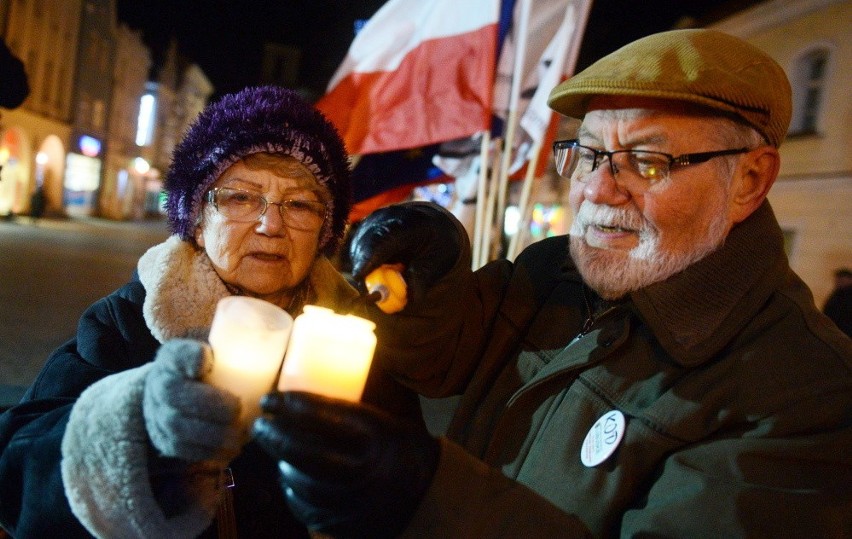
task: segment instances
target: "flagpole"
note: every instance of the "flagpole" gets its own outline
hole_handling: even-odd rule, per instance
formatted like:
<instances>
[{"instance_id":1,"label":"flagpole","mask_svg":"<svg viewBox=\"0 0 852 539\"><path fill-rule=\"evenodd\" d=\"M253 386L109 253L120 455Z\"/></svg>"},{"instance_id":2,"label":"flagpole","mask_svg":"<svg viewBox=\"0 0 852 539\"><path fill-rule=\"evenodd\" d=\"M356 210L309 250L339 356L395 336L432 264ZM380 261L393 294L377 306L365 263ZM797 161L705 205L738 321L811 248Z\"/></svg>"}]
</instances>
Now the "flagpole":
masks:
<instances>
[{"instance_id":1,"label":"flagpole","mask_svg":"<svg viewBox=\"0 0 852 539\"><path fill-rule=\"evenodd\" d=\"M504 137L502 157L499 172L497 190L498 188L495 217L501 231L506 203L506 198L508 187L509 168L511 163L514 134L516 128L518 111L518 104L523 75L524 62L530 13L530 0L521 0L520 18L518 22L517 33L513 32L516 45L511 88L510 87L509 108Z\"/></svg>"},{"instance_id":2,"label":"flagpole","mask_svg":"<svg viewBox=\"0 0 852 539\"><path fill-rule=\"evenodd\" d=\"M518 229L512 237L507 252L506 258L512 260L517 256L518 247L522 233L528 227L531 220L531 212L528 207L532 184L535 178L535 174L542 147L542 141L537 141L530 152L532 156L528 164L518 205L520 218Z\"/></svg>"},{"instance_id":3,"label":"flagpole","mask_svg":"<svg viewBox=\"0 0 852 539\"><path fill-rule=\"evenodd\" d=\"M488 174L488 150L490 143L490 131L485 129L482 133L477 188L475 212L474 224L474 228L472 236L474 240L472 258L471 262L473 271L479 267L479 262L481 257L482 239L481 229L483 225L484 209L486 198L486 185Z\"/></svg>"},{"instance_id":4,"label":"flagpole","mask_svg":"<svg viewBox=\"0 0 852 539\"><path fill-rule=\"evenodd\" d=\"M483 266L490 260L491 252L492 233L494 226L494 213L499 182L499 167L493 166L491 169L490 177L487 188L487 195L486 204L484 209L485 213L483 218L482 235L479 266ZM503 149L500 138L496 138L494 163L497 163L501 158Z\"/></svg>"}]
</instances>

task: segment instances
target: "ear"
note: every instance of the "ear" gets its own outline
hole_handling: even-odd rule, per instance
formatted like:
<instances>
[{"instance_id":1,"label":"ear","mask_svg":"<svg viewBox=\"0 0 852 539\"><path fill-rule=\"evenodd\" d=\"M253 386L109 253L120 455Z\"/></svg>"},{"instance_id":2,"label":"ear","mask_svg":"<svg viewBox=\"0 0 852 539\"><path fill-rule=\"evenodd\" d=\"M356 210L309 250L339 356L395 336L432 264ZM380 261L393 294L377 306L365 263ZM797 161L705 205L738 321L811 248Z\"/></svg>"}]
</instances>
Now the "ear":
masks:
<instances>
[{"instance_id":1,"label":"ear","mask_svg":"<svg viewBox=\"0 0 852 539\"><path fill-rule=\"evenodd\" d=\"M736 224L744 220L762 204L776 179L780 168L780 156L777 149L771 146L762 146L744 155L739 164L731 185L731 196L730 215L732 223Z\"/></svg>"},{"instance_id":2,"label":"ear","mask_svg":"<svg viewBox=\"0 0 852 539\"><path fill-rule=\"evenodd\" d=\"M199 247L203 249L205 247L204 242L203 232L201 224L199 224L195 227L194 234L194 238L196 243Z\"/></svg>"}]
</instances>

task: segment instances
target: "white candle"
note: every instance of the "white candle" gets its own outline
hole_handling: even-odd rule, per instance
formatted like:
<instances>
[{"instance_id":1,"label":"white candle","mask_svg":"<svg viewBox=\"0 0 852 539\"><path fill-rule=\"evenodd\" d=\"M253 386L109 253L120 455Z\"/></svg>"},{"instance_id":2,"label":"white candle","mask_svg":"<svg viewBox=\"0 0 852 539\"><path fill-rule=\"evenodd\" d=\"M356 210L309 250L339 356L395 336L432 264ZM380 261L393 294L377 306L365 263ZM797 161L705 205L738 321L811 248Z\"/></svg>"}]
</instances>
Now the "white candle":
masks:
<instances>
[{"instance_id":1,"label":"white candle","mask_svg":"<svg viewBox=\"0 0 852 539\"><path fill-rule=\"evenodd\" d=\"M268 302L254 298L239 296L231 296L219 300L212 324L209 338L214 358L212 371L206 376L206 381L233 393L241 399L242 407L241 419L246 425L260 415L260 397L272 390L282 362L293 320L286 311Z\"/></svg>"},{"instance_id":2,"label":"white candle","mask_svg":"<svg viewBox=\"0 0 852 539\"><path fill-rule=\"evenodd\" d=\"M351 315L340 315L327 308L307 305L302 314L295 319L278 389L282 391L293 390L308 391L335 398L358 402L361 398L376 345L376 338L373 332L375 326L371 321Z\"/></svg>"}]
</instances>

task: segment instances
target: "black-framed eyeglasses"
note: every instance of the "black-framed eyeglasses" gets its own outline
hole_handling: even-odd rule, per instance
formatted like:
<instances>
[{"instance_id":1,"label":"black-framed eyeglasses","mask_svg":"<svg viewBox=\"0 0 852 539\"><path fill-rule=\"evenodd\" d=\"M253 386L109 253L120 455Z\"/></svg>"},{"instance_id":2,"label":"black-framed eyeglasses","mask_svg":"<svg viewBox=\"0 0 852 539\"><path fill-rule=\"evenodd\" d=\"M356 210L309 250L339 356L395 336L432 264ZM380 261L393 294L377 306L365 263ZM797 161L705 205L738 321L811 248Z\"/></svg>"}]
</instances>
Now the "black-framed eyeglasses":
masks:
<instances>
[{"instance_id":1,"label":"black-framed eyeglasses","mask_svg":"<svg viewBox=\"0 0 852 539\"><path fill-rule=\"evenodd\" d=\"M259 221L265 214L270 205L277 206L280 214L285 225L293 229L310 231L319 229L325 220L327 212L327 206L321 202L310 200L289 199L273 203L260 194L239 189L224 187L218 187L207 191L206 200L213 205L216 210L226 218L235 222L252 222Z\"/></svg>"},{"instance_id":2,"label":"black-framed eyeglasses","mask_svg":"<svg viewBox=\"0 0 852 539\"><path fill-rule=\"evenodd\" d=\"M677 156L661 152L641 150L624 150L604 151L581 145L577 139L555 141L553 145L554 157L557 171L561 176L581 182L585 182L588 175L600 166L604 157L608 158L611 174L616 178L623 168L636 178L643 179L645 188L668 179L671 169L705 162L713 158L750 152L749 148L741 148L685 154ZM616 155L625 156L616 162Z\"/></svg>"}]
</instances>

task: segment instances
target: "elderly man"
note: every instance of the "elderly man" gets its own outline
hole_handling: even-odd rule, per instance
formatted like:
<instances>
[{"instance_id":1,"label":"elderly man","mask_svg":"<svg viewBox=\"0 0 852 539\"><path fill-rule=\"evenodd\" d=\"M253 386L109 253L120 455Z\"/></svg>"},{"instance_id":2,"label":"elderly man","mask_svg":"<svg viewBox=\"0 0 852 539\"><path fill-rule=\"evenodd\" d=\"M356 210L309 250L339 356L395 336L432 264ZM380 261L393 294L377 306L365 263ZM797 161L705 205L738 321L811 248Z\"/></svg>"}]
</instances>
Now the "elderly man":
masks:
<instances>
[{"instance_id":1,"label":"elderly man","mask_svg":"<svg viewBox=\"0 0 852 539\"><path fill-rule=\"evenodd\" d=\"M574 221L569 236L547 239L531 246L513 262L501 260L470 273L466 236L444 211L417 203L382 209L366 219L353 241L354 276L360 277L381 264L402 263L411 294L407 307L395 315L375 314L382 351L376 359L423 395L462 395L447 437L439 439L368 408L301 393L271 394L264 404L270 416L255 423L255 436L280 463L282 483L290 506L313 529L343 536L481 537L646 536L693 537L851 536L852 512L852 344L818 311L809 290L788 266L780 228L765 197L779 173L779 152L791 115L790 86L782 69L759 49L721 32L683 29L645 37L609 55L551 91L550 104L557 112L583 119L576 139L554 143L557 170L569 179Z\"/></svg>"}]
</instances>

